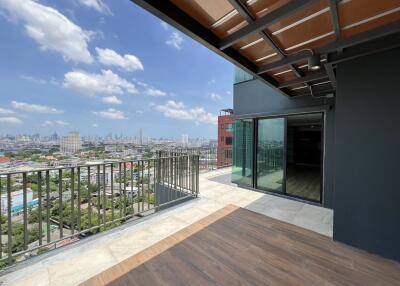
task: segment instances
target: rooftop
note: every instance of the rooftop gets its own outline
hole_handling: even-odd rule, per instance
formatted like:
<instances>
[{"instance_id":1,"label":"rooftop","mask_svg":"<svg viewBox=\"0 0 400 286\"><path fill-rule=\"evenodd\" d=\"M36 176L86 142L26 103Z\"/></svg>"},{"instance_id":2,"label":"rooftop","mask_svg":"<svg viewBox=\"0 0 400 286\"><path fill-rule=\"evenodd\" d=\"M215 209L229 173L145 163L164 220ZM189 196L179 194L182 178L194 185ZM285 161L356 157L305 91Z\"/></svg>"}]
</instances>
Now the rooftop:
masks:
<instances>
[{"instance_id":1,"label":"rooftop","mask_svg":"<svg viewBox=\"0 0 400 286\"><path fill-rule=\"evenodd\" d=\"M337 284L342 282L354 285L375 285L376 279L381 279L389 285L394 285L400 278L399 264L332 241L332 222L333 214L331 210L250 190L239 188L230 182L230 167L200 174L200 194L198 198L148 216L141 220L125 224L110 231L99 234L65 247L15 265L0 279L5 285L75 285L81 283L85 285L101 285L109 282L114 285L170 285L198 283L200 285L229 285L240 280L243 284L262 285L277 283L283 279L289 284L318 285L325 283Z\"/></svg>"}]
</instances>

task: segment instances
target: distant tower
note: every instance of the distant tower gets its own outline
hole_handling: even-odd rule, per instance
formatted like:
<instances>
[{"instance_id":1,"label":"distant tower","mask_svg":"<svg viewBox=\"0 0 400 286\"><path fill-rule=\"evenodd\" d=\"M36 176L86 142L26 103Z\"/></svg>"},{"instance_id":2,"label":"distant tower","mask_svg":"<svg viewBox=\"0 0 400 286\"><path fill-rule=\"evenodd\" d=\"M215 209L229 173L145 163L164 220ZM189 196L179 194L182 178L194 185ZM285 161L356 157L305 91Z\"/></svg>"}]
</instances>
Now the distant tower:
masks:
<instances>
[{"instance_id":1,"label":"distant tower","mask_svg":"<svg viewBox=\"0 0 400 286\"><path fill-rule=\"evenodd\" d=\"M140 128L139 141L140 145L143 145L143 132L142 128Z\"/></svg>"},{"instance_id":2,"label":"distant tower","mask_svg":"<svg viewBox=\"0 0 400 286\"><path fill-rule=\"evenodd\" d=\"M71 132L66 136L62 137L60 140L60 152L63 154L73 154L78 151L82 149L82 144L79 132Z\"/></svg>"},{"instance_id":3,"label":"distant tower","mask_svg":"<svg viewBox=\"0 0 400 286\"><path fill-rule=\"evenodd\" d=\"M50 136L50 140L55 141L57 141L59 138L58 134L55 132Z\"/></svg>"},{"instance_id":4,"label":"distant tower","mask_svg":"<svg viewBox=\"0 0 400 286\"><path fill-rule=\"evenodd\" d=\"M233 122L234 124L233 115L233 109L222 109L218 118L218 131L217 154L217 167L224 167L232 165L232 154L233 132Z\"/></svg>"},{"instance_id":5,"label":"distant tower","mask_svg":"<svg viewBox=\"0 0 400 286\"><path fill-rule=\"evenodd\" d=\"M182 137L182 146L184 147L188 147L189 142L189 138L187 134L183 134Z\"/></svg>"}]
</instances>

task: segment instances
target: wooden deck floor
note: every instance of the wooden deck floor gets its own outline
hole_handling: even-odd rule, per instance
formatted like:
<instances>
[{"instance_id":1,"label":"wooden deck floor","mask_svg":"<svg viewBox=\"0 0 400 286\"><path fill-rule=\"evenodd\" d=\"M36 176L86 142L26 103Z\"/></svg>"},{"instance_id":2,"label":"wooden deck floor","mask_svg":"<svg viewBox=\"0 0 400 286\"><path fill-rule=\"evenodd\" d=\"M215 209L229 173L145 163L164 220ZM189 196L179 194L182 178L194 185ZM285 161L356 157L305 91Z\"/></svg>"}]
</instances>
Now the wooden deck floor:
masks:
<instances>
[{"instance_id":1,"label":"wooden deck floor","mask_svg":"<svg viewBox=\"0 0 400 286\"><path fill-rule=\"evenodd\" d=\"M400 285L400 264L331 241L328 237L234 206L228 206L179 232L87 281L82 285L230 285L376 285Z\"/></svg>"}]
</instances>

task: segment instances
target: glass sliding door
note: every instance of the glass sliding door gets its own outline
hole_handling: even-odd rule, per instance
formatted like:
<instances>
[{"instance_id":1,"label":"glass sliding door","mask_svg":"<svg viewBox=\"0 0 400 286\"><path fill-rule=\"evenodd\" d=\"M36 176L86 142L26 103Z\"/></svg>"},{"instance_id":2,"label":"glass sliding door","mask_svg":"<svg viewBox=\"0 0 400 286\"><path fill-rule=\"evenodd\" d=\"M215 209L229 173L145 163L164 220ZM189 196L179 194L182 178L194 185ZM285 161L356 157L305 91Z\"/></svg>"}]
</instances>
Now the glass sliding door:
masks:
<instances>
[{"instance_id":1,"label":"glass sliding door","mask_svg":"<svg viewBox=\"0 0 400 286\"><path fill-rule=\"evenodd\" d=\"M234 125L233 158L232 182L241 185L252 186L253 169L252 165L253 159L253 120L236 120Z\"/></svg>"},{"instance_id":2,"label":"glass sliding door","mask_svg":"<svg viewBox=\"0 0 400 286\"><path fill-rule=\"evenodd\" d=\"M257 161L256 166L257 170L256 175L256 188L279 192L284 192L284 178L285 130L285 118L273 118L271 119L259 119L257 129Z\"/></svg>"},{"instance_id":3,"label":"glass sliding door","mask_svg":"<svg viewBox=\"0 0 400 286\"><path fill-rule=\"evenodd\" d=\"M310 113L312 114L292 115L287 117L287 128L286 183L286 193L289 195L312 201L321 202L322 176L323 129L323 113Z\"/></svg>"}]
</instances>

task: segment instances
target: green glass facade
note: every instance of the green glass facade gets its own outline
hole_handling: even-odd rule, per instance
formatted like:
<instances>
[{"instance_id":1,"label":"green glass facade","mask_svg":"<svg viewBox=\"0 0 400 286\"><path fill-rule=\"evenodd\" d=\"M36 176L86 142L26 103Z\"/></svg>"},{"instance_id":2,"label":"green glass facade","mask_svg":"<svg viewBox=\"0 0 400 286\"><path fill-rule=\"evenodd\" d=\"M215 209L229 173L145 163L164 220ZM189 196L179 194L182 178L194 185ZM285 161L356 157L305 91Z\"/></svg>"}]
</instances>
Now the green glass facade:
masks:
<instances>
[{"instance_id":1,"label":"green glass facade","mask_svg":"<svg viewBox=\"0 0 400 286\"><path fill-rule=\"evenodd\" d=\"M284 168L284 151L285 129L285 118L276 118L272 119L258 119L257 154L257 188L280 192L283 192Z\"/></svg>"},{"instance_id":2,"label":"green glass facade","mask_svg":"<svg viewBox=\"0 0 400 286\"><path fill-rule=\"evenodd\" d=\"M252 166L253 158L252 160L253 152L253 120L236 120L234 126L233 157L232 182L242 185L252 186L252 182L253 170Z\"/></svg>"},{"instance_id":3,"label":"green glass facade","mask_svg":"<svg viewBox=\"0 0 400 286\"><path fill-rule=\"evenodd\" d=\"M254 77L248 73L237 67L235 67L235 75L234 82L235 84L238 83L245 81L251 80L255 78Z\"/></svg>"}]
</instances>

